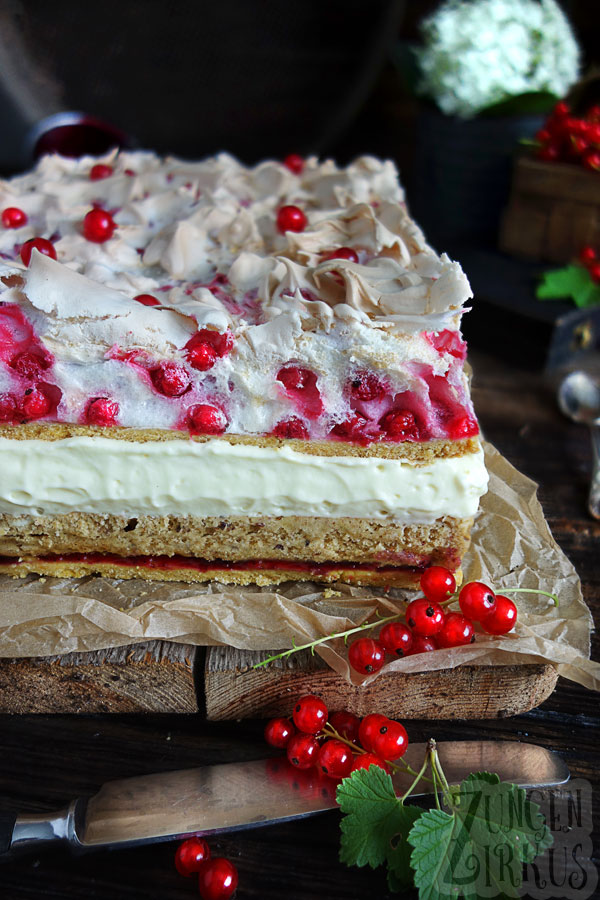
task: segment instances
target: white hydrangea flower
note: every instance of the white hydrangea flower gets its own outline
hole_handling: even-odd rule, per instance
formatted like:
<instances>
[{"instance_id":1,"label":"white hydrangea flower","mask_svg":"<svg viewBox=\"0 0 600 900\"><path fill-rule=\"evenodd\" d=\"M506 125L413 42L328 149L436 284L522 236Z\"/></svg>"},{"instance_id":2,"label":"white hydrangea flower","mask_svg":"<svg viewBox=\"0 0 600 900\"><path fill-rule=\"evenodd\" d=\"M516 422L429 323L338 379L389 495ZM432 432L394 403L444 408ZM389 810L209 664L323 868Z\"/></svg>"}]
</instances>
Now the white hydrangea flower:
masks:
<instances>
[{"instance_id":1,"label":"white hydrangea flower","mask_svg":"<svg viewBox=\"0 0 600 900\"><path fill-rule=\"evenodd\" d=\"M562 97L579 76L580 51L568 20L555 0L446 0L435 13L422 22L422 31L426 46L418 52L421 71L420 92L432 98L444 113L469 118L491 105L513 96L533 91L547 91Z\"/></svg>"}]
</instances>

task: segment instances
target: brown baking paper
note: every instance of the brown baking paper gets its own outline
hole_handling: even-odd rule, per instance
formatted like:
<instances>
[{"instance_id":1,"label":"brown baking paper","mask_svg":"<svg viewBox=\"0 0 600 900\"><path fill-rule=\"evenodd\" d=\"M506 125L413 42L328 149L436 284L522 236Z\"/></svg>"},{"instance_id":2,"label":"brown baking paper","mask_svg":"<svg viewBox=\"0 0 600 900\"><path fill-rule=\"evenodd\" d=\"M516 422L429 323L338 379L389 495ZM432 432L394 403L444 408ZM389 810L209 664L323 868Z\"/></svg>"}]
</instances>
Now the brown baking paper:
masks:
<instances>
[{"instance_id":1,"label":"brown baking paper","mask_svg":"<svg viewBox=\"0 0 600 900\"><path fill-rule=\"evenodd\" d=\"M292 583L275 589L238 587L217 584L193 585L90 577L74 580L29 576L22 581L6 576L0 577L0 657L36 657L95 650L158 639L197 645L229 644L241 649L275 651L348 629L366 620L376 609L383 616L404 609L404 601L419 594L405 591ZM591 688L600 689L600 664L588 660L592 617L582 598L579 579L573 567L552 538L536 495L536 485L512 467L489 443L484 447L491 480L474 527L471 547L464 565L465 580L483 580L500 593L516 587L536 588L558 594L559 609L544 595L514 594L520 612L514 633L499 638L479 633L473 645L416 655L390 662L378 674L365 677L349 670L341 638L319 647L317 651L334 670L354 684L367 683L387 672L418 672L458 666L551 662L563 676Z\"/></svg>"}]
</instances>

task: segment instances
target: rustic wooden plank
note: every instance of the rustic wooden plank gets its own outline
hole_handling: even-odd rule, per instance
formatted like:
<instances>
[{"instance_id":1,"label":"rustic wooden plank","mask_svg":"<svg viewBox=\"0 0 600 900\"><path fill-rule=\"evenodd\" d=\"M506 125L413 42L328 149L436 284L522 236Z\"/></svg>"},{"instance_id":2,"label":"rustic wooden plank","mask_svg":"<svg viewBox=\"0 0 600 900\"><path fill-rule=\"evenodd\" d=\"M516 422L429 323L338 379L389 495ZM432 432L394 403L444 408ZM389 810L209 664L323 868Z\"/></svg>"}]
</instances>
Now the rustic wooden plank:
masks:
<instances>
[{"instance_id":1,"label":"rustic wooden plank","mask_svg":"<svg viewBox=\"0 0 600 900\"><path fill-rule=\"evenodd\" d=\"M580 166L563 163L548 163L524 156L517 160L514 176L514 189L521 194L537 195L554 199L562 199L588 205L600 204L600 182L595 173L588 171Z\"/></svg>"},{"instance_id":2,"label":"rustic wooden plank","mask_svg":"<svg viewBox=\"0 0 600 900\"><path fill-rule=\"evenodd\" d=\"M510 202L502 218L499 239L499 246L502 251L520 258L535 260L541 258L544 249L548 219L547 212L527 204L519 196Z\"/></svg>"},{"instance_id":3,"label":"rustic wooden plank","mask_svg":"<svg viewBox=\"0 0 600 900\"><path fill-rule=\"evenodd\" d=\"M194 680L194 662L199 648L163 641L153 641L135 645L84 653L76 653L49 657L0 660L0 713L130 713L167 712L192 713L198 710Z\"/></svg>"},{"instance_id":4,"label":"rustic wooden plank","mask_svg":"<svg viewBox=\"0 0 600 900\"><path fill-rule=\"evenodd\" d=\"M253 669L252 665L271 654L237 650L229 647L212 647L207 652L205 670L206 716L211 721L289 715L293 700L305 693L316 693L324 699L330 709L345 708L360 716L373 712L406 719L451 719L500 718L520 714L537 706L551 694L557 682L557 671L550 665L468 666L425 673L384 675L366 687L354 687L334 672L318 657L307 651L276 661L261 669Z\"/></svg>"}]
</instances>

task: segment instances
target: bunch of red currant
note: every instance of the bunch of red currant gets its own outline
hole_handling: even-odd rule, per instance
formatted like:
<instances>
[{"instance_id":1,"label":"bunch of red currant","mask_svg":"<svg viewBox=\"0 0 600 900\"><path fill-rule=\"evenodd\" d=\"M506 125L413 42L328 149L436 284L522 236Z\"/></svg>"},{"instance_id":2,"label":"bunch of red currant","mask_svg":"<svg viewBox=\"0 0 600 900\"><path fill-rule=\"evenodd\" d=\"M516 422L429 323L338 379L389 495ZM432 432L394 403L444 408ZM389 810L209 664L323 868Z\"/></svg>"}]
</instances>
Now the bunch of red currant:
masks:
<instances>
[{"instance_id":1,"label":"bunch of red currant","mask_svg":"<svg viewBox=\"0 0 600 900\"><path fill-rule=\"evenodd\" d=\"M508 598L502 595L496 595L490 587L481 582L468 582L456 596L456 580L449 570L440 566L432 566L422 574L420 584L425 596L408 603L405 614L405 622L390 621L383 625L377 639L362 637L350 644L348 656L351 667L363 675L377 672L384 665L386 653L392 656L399 657L472 643L475 639L474 622L479 622L483 631L491 634L500 635L508 633L516 624L517 612L515 604ZM442 606L458 600L461 612L447 612Z\"/></svg>"},{"instance_id":2,"label":"bunch of red currant","mask_svg":"<svg viewBox=\"0 0 600 900\"><path fill-rule=\"evenodd\" d=\"M300 769L309 769L315 766L327 776L334 779L343 779L355 770L377 765L389 772L395 761L402 757L408 747L408 736L402 724L379 714L371 714L361 719L347 711L338 711L330 714L324 701L316 695L307 695L300 698L294 707L291 719L283 717L271 719L265 727L265 738L268 744L279 749L285 749L289 763Z\"/></svg>"},{"instance_id":3,"label":"bunch of red currant","mask_svg":"<svg viewBox=\"0 0 600 900\"><path fill-rule=\"evenodd\" d=\"M238 884L238 875L236 867L224 857L211 857L210 848L204 839L195 836L181 843L176 852L175 859L175 865L178 872L182 875L188 877L198 874L198 884L200 896L205 900L228 900L234 893Z\"/></svg>"},{"instance_id":4,"label":"bunch of red currant","mask_svg":"<svg viewBox=\"0 0 600 900\"><path fill-rule=\"evenodd\" d=\"M570 107L564 102L558 102L542 128L535 136L539 144L536 155L540 160L567 162L579 164L592 171L600 171L600 105L593 105L583 117L573 117Z\"/></svg>"}]
</instances>

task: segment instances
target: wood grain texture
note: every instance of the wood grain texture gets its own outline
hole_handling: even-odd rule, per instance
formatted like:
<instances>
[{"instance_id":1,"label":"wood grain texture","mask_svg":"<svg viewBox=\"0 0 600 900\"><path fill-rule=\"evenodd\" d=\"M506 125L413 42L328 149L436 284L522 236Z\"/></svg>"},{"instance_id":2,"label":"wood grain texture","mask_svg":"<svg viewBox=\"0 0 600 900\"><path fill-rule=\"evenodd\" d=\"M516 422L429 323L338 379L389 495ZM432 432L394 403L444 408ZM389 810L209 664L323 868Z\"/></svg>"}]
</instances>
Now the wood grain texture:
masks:
<instances>
[{"instance_id":1,"label":"wood grain texture","mask_svg":"<svg viewBox=\"0 0 600 900\"><path fill-rule=\"evenodd\" d=\"M271 663L263 668L253 670L252 665L268 657L269 653L255 653L228 647L212 647L207 651L204 680L207 718L212 721L289 715L292 702L304 693L315 693L322 697L329 709L347 709L360 716L375 712L401 719L461 719L506 717L523 713L538 705L550 695L557 682L557 672L551 665L533 665L490 667L465 666L425 673L382 675L366 687L354 687L332 670L317 656L305 651Z\"/></svg>"},{"instance_id":2,"label":"wood grain texture","mask_svg":"<svg viewBox=\"0 0 600 900\"><path fill-rule=\"evenodd\" d=\"M39 658L0 660L0 713L73 713L196 712L198 708L194 683L194 663L198 650L193 646L160 641L154 641L136 645L91 652Z\"/></svg>"}]
</instances>

